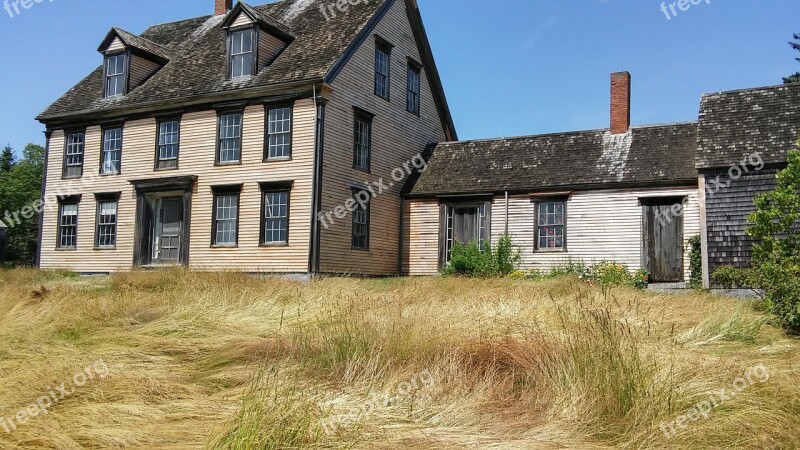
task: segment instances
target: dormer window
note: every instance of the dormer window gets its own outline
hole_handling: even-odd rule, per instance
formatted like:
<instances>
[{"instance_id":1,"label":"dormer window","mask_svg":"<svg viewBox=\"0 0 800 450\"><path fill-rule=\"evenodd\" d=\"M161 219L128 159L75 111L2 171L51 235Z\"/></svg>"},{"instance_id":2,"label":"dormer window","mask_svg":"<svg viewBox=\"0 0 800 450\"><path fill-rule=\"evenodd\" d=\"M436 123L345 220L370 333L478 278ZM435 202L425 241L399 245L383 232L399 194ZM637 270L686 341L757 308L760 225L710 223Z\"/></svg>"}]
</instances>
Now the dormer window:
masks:
<instances>
[{"instance_id":1,"label":"dormer window","mask_svg":"<svg viewBox=\"0 0 800 450\"><path fill-rule=\"evenodd\" d=\"M252 76L254 72L253 29L247 29L243 30L230 32L230 70L231 78L238 78Z\"/></svg>"},{"instance_id":2,"label":"dormer window","mask_svg":"<svg viewBox=\"0 0 800 450\"><path fill-rule=\"evenodd\" d=\"M127 75L126 74L126 54L117 54L115 55L107 56L105 62L105 97L115 97L125 95Z\"/></svg>"}]
</instances>

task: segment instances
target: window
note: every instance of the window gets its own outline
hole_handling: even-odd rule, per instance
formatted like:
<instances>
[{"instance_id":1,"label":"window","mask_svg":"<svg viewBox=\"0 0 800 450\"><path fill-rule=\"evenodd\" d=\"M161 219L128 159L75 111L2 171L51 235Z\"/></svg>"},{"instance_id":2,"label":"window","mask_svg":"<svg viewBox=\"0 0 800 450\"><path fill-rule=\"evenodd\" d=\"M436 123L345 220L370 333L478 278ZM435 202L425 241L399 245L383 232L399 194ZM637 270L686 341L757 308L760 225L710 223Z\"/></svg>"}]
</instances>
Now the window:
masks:
<instances>
[{"instance_id":1,"label":"window","mask_svg":"<svg viewBox=\"0 0 800 450\"><path fill-rule=\"evenodd\" d=\"M289 204L290 193L289 188L268 188L263 191L262 240L262 245L273 245L288 244Z\"/></svg>"},{"instance_id":2,"label":"window","mask_svg":"<svg viewBox=\"0 0 800 450\"><path fill-rule=\"evenodd\" d=\"M110 129L105 129L103 136L103 147L101 165L101 174L116 174L120 173L122 145L122 128L114 128Z\"/></svg>"},{"instance_id":3,"label":"window","mask_svg":"<svg viewBox=\"0 0 800 450\"><path fill-rule=\"evenodd\" d=\"M355 204L352 214L352 248L359 250L369 250L369 230L370 226L369 221L370 217L370 195L367 191L354 191Z\"/></svg>"},{"instance_id":4,"label":"window","mask_svg":"<svg viewBox=\"0 0 800 450\"><path fill-rule=\"evenodd\" d=\"M267 154L265 159L283 159L291 157L292 107L276 107L268 109L267 129L268 143L268 147Z\"/></svg>"},{"instance_id":5,"label":"window","mask_svg":"<svg viewBox=\"0 0 800 450\"><path fill-rule=\"evenodd\" d=\"M247 29L245 30L230 32L230 53L231 57L230 64L230 70L231 78L247 77L253 75L254 62L253 51L253 29Z\"/></svg>"},{"instance_id":6,"label":"window","mask_svg":"<svg viewBox=\"0 0 800 450\"><path fill-rule=\"evenodd\" d=\"M417 64L409 61L407 80L407 111L417 115L420 115L420 93L421 71L421 67Z\"/></svg>"},{"instance_id":7,"label":"window","mask_svg":"<svg viewBox=\"0 0 800 450\"><path fill-rule=\"evenodd\" d=\"M74 200L64 200L59 206L59 219L57 233L57 247L63 249L74 249L77 245L77 228L78 206L78 201Z\"/></svg>"},{"instance_id":8,"label":"window","mask_svg":"<svg viewBox=\"0 0 800 450\"><path fill-rule=\"evenodd\" d=\"M179 139L180 131L180 120L166 120L159 122L158 133L157 156L157 160L156 169L170 169L178 167Z\"/></svg>"},{"instance_id":9,"label":"window","mask_svg":"<svg viewBox=\"0 0 800 450\"><path fill-rule=\"evenodd\" d=\"M96 247L103 249L115 248L116 244L117 224L118 200L114 199L98 199L97 208L96 227Z\"/></svg>"},{"instance_id":10,"label":"window","mask_svg":"<svg viewBox=\"0 0 800 450\"><path fill-rule=\"evenodd\" d=\"M119 55L109 56L106 58L105 69L106 77L105 82L105 97L113 97L120 96L125 94L126 75L125 76L126 54L117 54Z\"/></svg>"},{"instance_id":11,"label":"window","mask_svg":"<svg viewBox=\"0 0 800 450\"><path fill-rule=\"evenodd\" d=\"M376 44L375 61L375 94L387 100L390 100L390 61L392 46L383 40L379 40Z\"/></svg>"},{"instance_id":12,"label":"window","mask_svg":"<svg viewBox=\"0 0 800 450\"><path fill-rule=\"evenodd\" d=\"M64 178L78 177L82 177L84 152L85 136L85 132L76 132L67 135L66 142L64 166Z\"/></svg>"},{"instance_id":13,"label":"window","mask_svg":"<svg viewBox=\"0 0 800 450\"><path fill-rule=\"evenodd\" d=\"M240 200L241 185L235 186L214 188L214 202L212 240L212 245L217 246L237 246L238 240L239 200Z\"/></svg>"},{"instance_id":14,"label":"window","mask_svg":"<svg viewBox=\"0 0 800 450\"><path fill-rule=\"evenodd\" d=\"M354 168L368 172L370 171L371 159L371 136L373 116L368 113L356 110L355 114L354 129Z\"/></svg>"},{"instance_id":15,"label":"window","mask_svg":"<svg viewBox=\"0 0 800 450\"><path fill-rule=\"evenodd\" d=\"M227 163L235 163L240 162L241 154L242 123L243 117L242 113L231 113L221 115L219 120L218 163L224 164Z\"/></svg>"},{"instance_id":16,"label":"window","mask_svg":"<svg viewBox=\"0 0 800 450\"><path fill-rule=\"evenodd\" d=\"M537 249L542 250L564 250L566 241L565 228L565 215L566 201L542 201L537 203Z\"/></svg>"}]
</instances>

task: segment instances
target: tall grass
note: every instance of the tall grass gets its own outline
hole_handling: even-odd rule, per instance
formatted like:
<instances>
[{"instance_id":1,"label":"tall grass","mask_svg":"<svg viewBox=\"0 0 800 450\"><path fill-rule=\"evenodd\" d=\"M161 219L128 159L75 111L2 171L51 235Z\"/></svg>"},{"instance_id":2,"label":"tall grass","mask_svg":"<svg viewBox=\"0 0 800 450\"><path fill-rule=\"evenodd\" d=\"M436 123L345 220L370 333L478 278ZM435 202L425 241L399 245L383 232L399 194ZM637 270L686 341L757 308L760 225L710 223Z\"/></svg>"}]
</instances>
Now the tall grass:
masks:
<instances>
[{"instance_id":1,"label":"tall grass","mask_svg":"<svg viewBox=\"0 0 800 450\"><path fill-rule=\"evenodd\" d=\"M467 448L477 446L515 448L616 446L638 448L800 448L800 380L797 341L770 325L768 316L737 301L700 293L674 297L631 289L588 286L571 277L542 281L438 278L382 280L327 279L307 284L228 273L201 274L175 269L151 272L135 272L97 278L76 278L73 274L20 270L0 272L0 414L8 418L91 361L104 359L111 375L77 389L74 395L9 433L0 432L0 448L160 448L183 447L233 448ZM770 369L770 381L748 388L704 420L668 439L658 425L675 420L711 391L727 388L744 370L761 362ZM398 389L425 370L435 382L398 394ZM322 423L347 423L328 435Z\"/></svg>"}]
</instances>

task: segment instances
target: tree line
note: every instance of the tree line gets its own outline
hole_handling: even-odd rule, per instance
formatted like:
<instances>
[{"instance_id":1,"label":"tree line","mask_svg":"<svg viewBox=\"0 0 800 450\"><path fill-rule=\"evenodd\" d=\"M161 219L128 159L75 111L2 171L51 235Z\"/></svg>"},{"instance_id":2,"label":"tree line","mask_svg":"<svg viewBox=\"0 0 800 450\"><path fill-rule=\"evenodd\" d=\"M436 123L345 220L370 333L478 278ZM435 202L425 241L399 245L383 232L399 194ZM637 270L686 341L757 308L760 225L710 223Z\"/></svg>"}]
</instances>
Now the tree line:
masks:
<instances>
[{"instance_id":1,"label":"tree line","mask_svg":"<svg viewBox=\"0 0 800 450\"><path fill-rule=\"evenodd\" d=\"M45 153L45 149L39 145L28 144L23 151L21 160L17 160L12 148L7 145L0 155L0 218L6 225L6 237L5 266L31 266L35 265L38 245L39 215L35 214L32 218L16 221L8 218L41 199Z\"/></svg>"}]
</instances>

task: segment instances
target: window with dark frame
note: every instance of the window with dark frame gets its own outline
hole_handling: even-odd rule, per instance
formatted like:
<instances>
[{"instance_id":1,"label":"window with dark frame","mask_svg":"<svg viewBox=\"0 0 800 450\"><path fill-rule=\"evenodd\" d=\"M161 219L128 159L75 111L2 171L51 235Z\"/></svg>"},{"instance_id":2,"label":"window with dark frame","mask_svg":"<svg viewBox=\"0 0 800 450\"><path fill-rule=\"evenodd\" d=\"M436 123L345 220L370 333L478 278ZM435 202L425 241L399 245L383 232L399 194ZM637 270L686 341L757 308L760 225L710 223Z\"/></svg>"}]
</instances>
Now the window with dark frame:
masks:
<instances>
[{"instance_id":1,"label":"window with dark frame","mask_svg":"<svg viewBox=\"0 0 800 450\"><path fill-rule=\"evenodd\" d=\"M564 250L566 241L566 223L565 218L566 200L544 200L536 202L537 225L536 230L536 234L537 250L550 251Z\"/></svg>"},{"instance_id":2,"label":"window with dark frame","mask_svg":"<svg viewBox=\"0 0 800 450\"><path fill-rule=\"evenodd\" d=\"M65 143L64 164L64 172L63 176L66 178L81 177L83 170L85 136L85 132L81 131L67 134Z\"/></svg>"},{"instance_id":3,"label":"window with dark frame","mask_svg":"<svg viewBox=\"0 0 800 450\"><path fill-rule=\"evenodd\" d=\"M265 159L287 159L291 157L292 111L292 107L288 106L268 107L267 118L267 154Z\"/></svg>"},{"instance_id":4,"label":"window with dark frame","mask_svg":"<svg viewBox=\"0 0 800 450\"><path fill-rule=\"evenodd\" d=\"M408 68L407 85L407 111L417 115L420 115L420 101L421 71L421 66L409 60Z\"/></svg>"},{"instance_id":5,"label":"window with dark frame","mask_svg":"<svg viewBox=\"0 0 800 450\"><path fill-rule=\"evenodd\" d=\"M125 95L126 72L126 54L119 54L106 57L105 64L105 72L106 76L105 85L105 97L113 97Z\"/></svg>"},{"instance_id":6,"label":"window with dark frame","mask_svg":"<svg viewBox=\"0 0 800 450\"><path fill-rule=\"evenodd\" d=\"M77 245L77 225L79 205L78 201L68 200L70 201L62 201L59 205L59 219L57 233L57 248L64 249L74 249Z\"/></svg>"},{"instance_id":7,"label":"window with dark frame","mask_svg":"<svg viewBox=\"0 0 800 450\"><path fill-rule=\"evenodd\" d=\"M390 78L391 56L392 46L386 42L381 40L376 41L375 62L375 95L388 100L390 99Z\"/></svg>"},{"instance_id":8,"label":"window with dark frame","mask_svg":"<svg viewBox=\"0 0 800 450\"><path fill-rule=\"evenodd\" d=\"M121 165L122 142L123 132L122 128L110 128L103 131L103 146L101 166L101 174L119 174Z\"/></svg>"},{"instance_id":9,"label":"window with dark frame","mask_svg":"<svg viewBox=\"0 0 800 450\"><path fill-rule=\"evenodd\" d=\"M237 163L241 161L242 119L243 121L243 113L228 113L220 115L219 120L218 163L222 164L229 163Z\"/></svg>"},{"instance_id":10,"label":"window with dark frame","mask_svg":"<svg viewBox=\"0 0 800 450\"><path fill-rule=\"evenodd\" d=\"M213 204L213 215L212 222L213 226L212 235L212 246L231 247L238 245L239 207L241 186L231 186L229 187L223 187L213 188L214 193Z\"/></svg>"},{"instance_id":11,"label":"window with dark frame","mask_svg":"<svg viewBox=\"0 0 800 450\"><path fill-rule=\"evenodd\" d=\"M96 230L96 238L95 242L97 247L101 249L114 249L116 246L118 207L118 200L107 198L105 199L98 199L97 205Z\"/></svg>"},{"instance_id":12,"label":"window with dark frame","mask_svg":"<svg viewBox=\"0 0 800 450\"><path fill-rule=\"evenodd\" d=\"M288 244L289 215L290 187L263 187L262 214L262 234L261 245L284 245Z\"/></svg>"},{"instance_id":13,"label":"window with dark frame","mask_svg":"<svg viewBox=\"0 0 800 450\"><path fill-rule=\"evenodd\" d=\"M156 169L170 169L178 167L179 146L180 132L180 120L164 120L159 122L158 129L157 160Z\"/></svg>"},{"instance_id":14,"label":"window with dark frame","mask_svg":"<svg viewBox=\"0 0 800 450\"><path fill-rule=\"evenodd\" d=\"M369 192L358 190L353 192L355 203L352 213L352 248L358 250L369 250L370 209L371 198Z\"/></svg>"},{"instance_id":15,"label":"window with dark frame","mask_svg":"<svg viewBox=\"0 0 800 450\"><path fill-rule=\"evenodd\" d=\"M253 37L254 29L244 29L246 30L232 31L230 34L230 75L232 79L235 78L247 77L253 75L254 66Z\"/></svg>"},{"instance_id":16,"label":"window with dark frame","mask_svg":"<svg viewBox=\"0 0 800 450\"><path fill-rule=\"evenodd\" d=\"M354 156L353 165L356 169L369 172L371 164L371 148L372 126L373 117L368 113L356 110L354 121Z\"/></svg>"}]
</instances>

